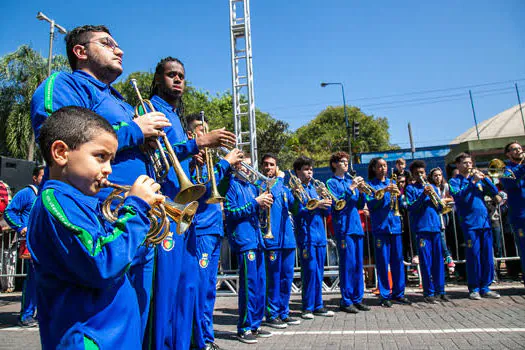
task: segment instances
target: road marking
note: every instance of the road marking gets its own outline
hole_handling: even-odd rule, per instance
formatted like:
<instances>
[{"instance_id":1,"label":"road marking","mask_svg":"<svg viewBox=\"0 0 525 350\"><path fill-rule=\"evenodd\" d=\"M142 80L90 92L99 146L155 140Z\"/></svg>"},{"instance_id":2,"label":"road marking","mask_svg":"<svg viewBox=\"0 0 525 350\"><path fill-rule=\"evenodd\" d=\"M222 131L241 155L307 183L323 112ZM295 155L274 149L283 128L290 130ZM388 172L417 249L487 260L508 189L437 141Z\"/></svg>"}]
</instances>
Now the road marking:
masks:
<instances>
[{"instance_id":1,"label":"road marking","mask_svg":"<svg viewBox=\"0 0 525 350\"><path fill-rule=\"evenodd\" d=\"M525 332L525 328L460 328L456 329L403 329L381 330L354 330L318 331L270 331L274 335L283 335L287 336L304 335L369 335L399 335L422 334L435 334L458 333L504 333ZM218 335L220 334L225 335L232 334L231 332L221 331L216 331L215 334Z\"/></svg>"}]
</instances>

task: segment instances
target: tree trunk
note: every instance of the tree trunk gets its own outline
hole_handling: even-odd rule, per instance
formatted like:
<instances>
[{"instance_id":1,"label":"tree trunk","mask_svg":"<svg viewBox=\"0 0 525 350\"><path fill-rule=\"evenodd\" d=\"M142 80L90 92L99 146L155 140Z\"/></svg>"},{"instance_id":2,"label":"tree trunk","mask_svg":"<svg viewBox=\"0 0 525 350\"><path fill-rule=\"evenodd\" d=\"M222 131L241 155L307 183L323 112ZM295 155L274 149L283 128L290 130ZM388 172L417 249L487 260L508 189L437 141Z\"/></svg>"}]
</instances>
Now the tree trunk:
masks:
<instances>
[{"instance_id":1,"label":"tree trunk","mask_svg":"<svg viewBox=\"0 0 525 350\"><path fill-rule=\"evenodd\" d=\"M34 157L35 145L35 141L33 132L31 132L29 145L28 147L28 151L27 158L29 161L33 161Z\"/></svg>"}]
</instances>

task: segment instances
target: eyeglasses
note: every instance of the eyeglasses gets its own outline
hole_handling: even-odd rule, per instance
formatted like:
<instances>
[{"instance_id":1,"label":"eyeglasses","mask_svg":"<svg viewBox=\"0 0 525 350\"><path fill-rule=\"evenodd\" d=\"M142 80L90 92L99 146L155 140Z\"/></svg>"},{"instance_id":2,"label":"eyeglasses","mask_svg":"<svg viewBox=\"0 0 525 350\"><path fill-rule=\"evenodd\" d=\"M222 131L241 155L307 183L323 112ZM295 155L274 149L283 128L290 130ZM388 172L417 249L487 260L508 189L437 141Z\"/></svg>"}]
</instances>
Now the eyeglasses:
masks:
<instances>
[{"instance_id":1,"label":"eyeglasses","mask_svg":"<svg viewBox=\"0 0 525 350\"><path fill-rule=\"evenodd\" d=\"M348 164L350 163L348 161L344 161L342 160L338 162L338 163L343 165Z\"/></svg>"},{"instance_id":2,"label":"eyeglasses","mask_svg":"<svg viewBox=\"0 0 525 350\"><path fill-rule=\"evenodd\" d=\"M95 43L107 48L114 52L117 48L121 49L119 46L112 38L108 37L103 37L105 38L93 40L82 43L79 45L85 45L89 43Z\"/></svg>"}]
</instances>

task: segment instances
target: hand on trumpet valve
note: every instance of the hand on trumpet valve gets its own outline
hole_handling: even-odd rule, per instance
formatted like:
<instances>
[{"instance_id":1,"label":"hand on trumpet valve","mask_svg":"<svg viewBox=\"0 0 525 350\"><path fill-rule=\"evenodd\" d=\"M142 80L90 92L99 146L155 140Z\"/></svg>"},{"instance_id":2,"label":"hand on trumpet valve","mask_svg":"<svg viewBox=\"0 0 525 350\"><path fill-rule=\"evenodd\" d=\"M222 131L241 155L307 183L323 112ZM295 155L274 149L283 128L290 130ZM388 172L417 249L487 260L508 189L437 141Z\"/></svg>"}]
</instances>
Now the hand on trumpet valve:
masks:
<instances>
[{"instance_id":1,"label":"hand on trumpet valve","mask_svg":"<svg viewBox=\"0 0 525 350\"><path fill-rule=\"evenodd\" d=\"M194 155L193 158L194 161L197 166L203 166L205 163L205 156L206 158L205 152L204 150L200 150L198 154Z\"/></svg>"},{"instance_id":2,"label":"hand on trumpet valve","mask_svg":"<svg viewBox=\"0 0 525 350\"><path fill-rule=\"evenodd\" d=\"M433 192L433 187L432 189L431 185L426 185L424 188L424 194L428 196L429 195Z\"/></svg>"},{"instance_id":3,"label":"hand on trumpet valve","mask_svg":"<svg viewBox=\"0 0 525 350\"><path fill-rule=\"evenodd\" d=\"M238 164L243 161L244 157L244 155L242 151L236 148L232 149L224 158L231 166Z\"/></svg>"},{"instance_id":4,"label":"hand on trumpet valve","mask_svg":"<svg viewBox=\"0 0 525 350\"><path fill-rule=\"evenodd\" d=\"M364 184L364 180L362 177L358 176L352 179L351 189L353 189L358 188L363 189Z\"/></svg>"},{"instance_id":5,"label":"hand on trumpet valve","mask_svg":"<svg viewBox=\"0 0 525 350\"><path fill-rule=\"evenodd\" d=\"M204 147L208 147L215 148L220 146L230 148L236 144L236 136L232 132L228 131L224 128L213 130L200 137L197 138L196 141L199 148Z\"/></svg>"},{"instance_id":6,"label":"hand on trumpet valve","mask_svg":"<svg viewBox=\"0 0 525 350\"><path fill-rule=\"evenodd\" d=\"M160 185L151 178L145 175L140 175L137 179L132 186L130 190L127 195L131 195L136 196L140 198L146 202L151 206L157 203L162 203L166 198L161 194L157 192L160 190Z\"/></svg>"},{"instance_id":7,"label":"hand on trumpet valve","mask_svg":"<svg viewBox=\"0 0 525 350\"><path fill-rule=\"evenodd\" d=\"M392 194L399 195L400 193L400 191L397 185L393 183L390 183L385 189L385 191L390 192Z\"/></svg>"},{"instance_id":8,"label":"hand on trumpet valve","mask_svg":"<svg viewBox=\"0 0 525 350\"><path fill-rule=\"evenodd\" d=\"M260 207L265 208L269 208L272 206L273 202L273 195L270 193L265 192L255 198Z\"/></svg>"},{"instance_id":9,"label":"hand on trumpet valve","mask_svg":"<svg viewBox=\"0 0 525 350\"><path fill-rule=\"evenodd\" d=\"M320 200L318 204L317 208L321 209L325 209L325 210L331 207L332 203L332 199L325 198L325 199Z\"/></svg>"},{"instance_id":10,"label":"hand on trumpet valve","mask_svg":"<svg viewBox=\"0 0 525 350\"><path fill-rule=\"evenodd\" d=\"M152 137L159 137L164 135L162 129L165 127L171 126L171 124L164 114L159 112L150 112L136 117L133 121L138 125L146 139Z\"/></svg>"}]
</instances>

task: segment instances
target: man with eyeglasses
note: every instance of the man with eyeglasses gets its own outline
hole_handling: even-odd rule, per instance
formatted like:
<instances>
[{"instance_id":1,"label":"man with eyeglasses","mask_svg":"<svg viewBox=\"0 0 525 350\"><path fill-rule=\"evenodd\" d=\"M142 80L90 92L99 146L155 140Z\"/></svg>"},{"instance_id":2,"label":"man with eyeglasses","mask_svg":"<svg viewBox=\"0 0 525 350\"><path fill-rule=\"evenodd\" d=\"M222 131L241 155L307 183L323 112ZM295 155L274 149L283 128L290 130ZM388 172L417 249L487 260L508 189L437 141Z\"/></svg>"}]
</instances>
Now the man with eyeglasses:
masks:
<instances>
[{"instance_id":1,"label":"man with eyeglasses","mask_svg":"<svg viewBox=\"0 0 525 350\"><path fill-rule=\"evenodd\" d=\"M46 79L35 91L31 104L31 119L36 139L38 139L40 128L49 115L64 106L78 106L88 108L107 119L116 131L118 139L118 150L112 165L113 172L109 176L110 181L117 184L131 185L142 174L154 176L151 165L140 148L148 138L162 136L162 128L172 125L164 114L157 112L147 113L134 119L134 110L111 85L123 73L122 62L123 52L111 35L107 27L103 26L84 25L73 29L66 36L66 50L72 73L56 72ZM142 339L146 325L149 309L153 272L153 249L142 246L132 260L127 277L135 289L137 298L128 302L139 305L141 327L139 335ZM112 192L109 188L100 190L98 197L103 200ZM112 333L97 329L97 334L114 337ZM75 305L71 305L72 312L78 312Z\"/></svg>"},{"instance_id":2,"label":"man with eyeglasses","mask_svg":"<svg viewBox=\"0 0 525 350\"><path fill-rule=\"evenodd\" d=\"M504 176L499 179L507 192L508 198L509 218L514 232L517 237L521 259L521 264L523 275L523 281L525 284L525 260L524 256L525 252L525 165L523 161L525 157L522 147L517 141L513 141L505 146L504 152L508 159L507 166L506 165Z\"/></svg>"}]
</instances>

